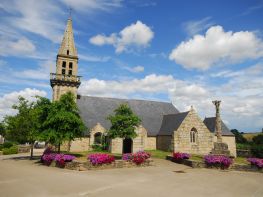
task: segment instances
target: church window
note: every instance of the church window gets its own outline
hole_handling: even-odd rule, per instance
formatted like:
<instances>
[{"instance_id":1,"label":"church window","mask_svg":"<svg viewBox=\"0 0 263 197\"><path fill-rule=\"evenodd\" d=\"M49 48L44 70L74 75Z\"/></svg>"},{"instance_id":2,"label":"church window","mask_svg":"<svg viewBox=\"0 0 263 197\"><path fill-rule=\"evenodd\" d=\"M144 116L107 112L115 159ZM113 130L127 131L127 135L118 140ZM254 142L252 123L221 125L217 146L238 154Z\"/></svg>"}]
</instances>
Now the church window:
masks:
<instances>
[{"instance_id":1,"label":"church window","mask_svg":"<svg viewBox=\"0 0 263 197\"><path fill-rule=\"evenodd\" d=\"M72 70L69 70L69 75L72 75Z\"/></svg>"},{"instance_id":2,"label":"church window","mask_svg":"<svg viewBox=\"0 0 263 197\"><path fill-rule=\"evenodd\" d=\"M69 68L72 69L73 65L73 63L71 62L69 62Z\"/></svg>"},{"instance_id":3,"label":"church window","mask_svg":"<svg viewBox=\"0 0 263 197\"><path fill-rule=\"evenodd\" d=\"M62 69L62 74L65 75L65 69Z\"/></svg>"},{"instance_id":4,"label":"church window","mask_svg":"<svg viewBox=\"0 0 263 197\"><path fill-rule=\"evenodd\" d=\"M192 128L190 132L190 142L192 143L196 143L197 141L197 130L194 128Z\"/></svg>"},{"instance_id":5,"label":"church window","mask_svg":"<svg viewBox=\"0 0 263 197\"><path fill-rule=\"evenodd\" d=\"M69 50L67 50L67 55L69 55Z\"/></svg>"},{"instance_id":6,"label":"church window","mask_svg":"<svg viewBox=\"0 0 263 197\"><path fill-rule=\"evenodd\" d=\"M66 62L64 60L62 63L62 67L65 68L66 68Z\"/></svg>"}]
</instances>

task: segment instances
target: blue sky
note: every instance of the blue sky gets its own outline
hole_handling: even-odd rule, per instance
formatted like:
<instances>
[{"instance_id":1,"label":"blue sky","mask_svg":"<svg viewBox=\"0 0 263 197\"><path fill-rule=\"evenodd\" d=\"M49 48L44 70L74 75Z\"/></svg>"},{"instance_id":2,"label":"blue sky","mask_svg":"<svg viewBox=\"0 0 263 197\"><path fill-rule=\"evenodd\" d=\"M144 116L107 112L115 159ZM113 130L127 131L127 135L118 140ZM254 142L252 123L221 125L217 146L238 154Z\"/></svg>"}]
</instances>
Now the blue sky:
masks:
<instances>
[{"instance_id":1,"label":"blue sky","mask_svg":"<svg viewBox=\"0 0 263 197\"><path fill-rule=\"evenodd\" d=\"M49 84L49 72L54 70L56 57L69 13L69 7L73 9L72 14L75 41L79 57L79 73L82 77L82 83L79 89L79 94L86 95L157 100L171 102L181 111L186 111L193 105L202 118L214 115L215 111L211 101L215 99L222 100L222 118L230 128L236 128L244 132L260 131L263 126L263 17L263 1L234 0L230 1L176 1L168 0L164 1L136 0L125 1L117 0L60 0L56 1L48 0L1 0L0 5L0 91L0 119L5 115L14 113L11 107L17 100L17 96L21 95L29 99L36 94L51 98L51 88Z\"/></svg>"}]
</instances>

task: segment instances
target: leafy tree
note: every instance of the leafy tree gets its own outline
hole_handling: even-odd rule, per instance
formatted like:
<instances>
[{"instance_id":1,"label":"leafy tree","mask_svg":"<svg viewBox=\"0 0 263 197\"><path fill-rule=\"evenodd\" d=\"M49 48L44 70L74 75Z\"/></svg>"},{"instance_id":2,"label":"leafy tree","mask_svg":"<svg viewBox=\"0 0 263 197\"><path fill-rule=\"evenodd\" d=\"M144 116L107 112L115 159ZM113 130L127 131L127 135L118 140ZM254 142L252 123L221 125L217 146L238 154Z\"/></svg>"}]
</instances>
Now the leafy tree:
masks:
<instances>
[{"instance_id":1,"label":"leafy tree","mask_svg":"<svg viewBox=\"0 0 263 197\"><path fill-rule=\"evenodd\" d=\"M19 100L18 104L17 104L12 107L18 111L18 113L14 116L9 116L5 117L5 122L7 126L6 128L7 132L6 138L10 140L15 141L20 143L24 143L28 142L31 146L31 152L30 157L32 160L33 156L33 150L34 142L38 139L39 135L41 122L39 121L39 117L42 113L42 112L39 107L41 104L41 99L37 102L30 102L24 98L19 96Z\"/></svg>"},{"instance_id":2,"label":"leafy tree","mask_svg":"<svg viewBox=\"0 0 263 197\"><path fill-rule=\"evenodd\" d=\"M141 122L140 118L136 115L135 115L127 104L122 104L116 109L115 110L115 115L111 115L106 119L110 120L112 125L109 131L108 132L109 137L112 139L117 138L117 137L125 139L126 138L135 138L137 135L135 131L135 128L137 125L138 127Z\"/></svg>"},{"instance_id":3,"label":"leafy tree","mask_svg":"<svg viewBox=\"0 0 263 197\"><path fill-rule=\"evenodd\" d=\"M252 139L253 143L260 145L263 145L263 134L259 134L259 135L253 137Z\"/></svg>"},{"instance_id":4,"label":"leafy tree","mask_svg":"<svg viewBox=\"0 0 263 197\"><path fill-rule=\"evenodd\" d=\"M65 141L70 141L77 137L81 137L83 134L84 129L85 131L85 126L82 120L79 115L77 106L75 100L74 95L70 92L67 93L62 95L59 101L56 101L51 104L50 110L46 119L43 126L44 126L45 130L43 133L42 137L44 137L45 141L49 142L58 146L58 152L60 152L60 145Z\"/></svg>"},{"instance_id":5,"label":"leafy tree","mask_svg":"<svg viewBox=\"0 0 263 197\"><path fill-rule=\"evenodd\" d=\"M232 129L231 132L235 135L236 143L241 143L242 144L247 143L247 139L236 129Z\"/></svg>"},{"instance_id":6,"label":"leafy tree","mask_svg":"<svg viewBox=\"0 0 263 197\"><path fill-rule=\"evenodd\" d=\"M6 133L6 130L4 122L0 122L0 135L4 137Z\"/></svg>"}]
</instances>

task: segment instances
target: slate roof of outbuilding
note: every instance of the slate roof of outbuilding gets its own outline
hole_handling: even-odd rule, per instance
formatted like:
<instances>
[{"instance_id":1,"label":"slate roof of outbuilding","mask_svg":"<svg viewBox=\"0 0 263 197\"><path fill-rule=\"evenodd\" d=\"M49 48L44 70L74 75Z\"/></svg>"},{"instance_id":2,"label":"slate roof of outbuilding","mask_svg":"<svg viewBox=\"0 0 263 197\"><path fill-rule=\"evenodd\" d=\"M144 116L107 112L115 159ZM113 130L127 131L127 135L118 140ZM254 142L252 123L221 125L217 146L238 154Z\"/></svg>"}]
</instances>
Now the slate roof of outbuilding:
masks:
<instances>
[{"instance_id":1,"label":"slate roof of outbuilding","mask_svg":"<svg viewBox=\"0 0 263 197\"><path fill-rule=\"evenodd\" d=\"M208 117L210 118L205 118L203 122L204 122L204 123L211 132L214 133L215 131L215 123L216 117ZM222 135L227 136L234 136L234 135L224 123L225 122L221 121L222 133Z\"/></svg>"},{"instance_id":2,"label":"slate roof of outbuilding","mask_svg":"<svg viewBox=\"0 0 263 197\"><path fill-rule=\"evenodd\" d=\"M144 100L122 99L113 98L97 97L85 96L81 96L77 100L77 104L80 111L80 115L88 128L93 128L99 122L105 129L109 129L111 125L110 121L106 119L109 115L113 114L115 109L122 103L127 103L131 107L132 111L136 114L141 118L143 127L147 130L149 136L156 136L160 129L164 115L171 114L175 114L180 112L174 107L172 103L153 101ZM86 135L90 134L87 131L85 134Z\"/></svg>"},{"instance_id":3,"label":"slate roof of outbuilding","mask_svg":"<svg viewBox=\"0 0 263 197\"><path fill-rule=\"evenodd\" d=\"M187 115L188 115L189 111L186 112L185 112L174 114L164 115L162 122L161 128L160 129L160 133L159 131L158 135L172 135L173 131L177 130Z\"/></svg>"}]
</instances>

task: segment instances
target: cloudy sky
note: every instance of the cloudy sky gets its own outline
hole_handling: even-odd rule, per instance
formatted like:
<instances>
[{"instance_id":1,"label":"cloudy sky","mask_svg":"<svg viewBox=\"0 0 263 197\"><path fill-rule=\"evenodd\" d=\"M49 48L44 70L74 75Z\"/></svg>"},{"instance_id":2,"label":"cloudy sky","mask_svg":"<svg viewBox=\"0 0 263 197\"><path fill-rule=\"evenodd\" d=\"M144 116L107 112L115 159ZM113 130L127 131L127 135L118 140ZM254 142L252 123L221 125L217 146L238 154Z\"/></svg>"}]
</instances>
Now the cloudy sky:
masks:
<instances>
[{"instance_id":1,"label":"cloudy sky","mask_svg":"<svg viewBox=\"0 0 263 197\"><path fill-rule=\"evenodd\" d=\"M156 0L56 0L0 0L0 120L4 115L15 113L10 108L17 100L18 94L30 99L35 95L45 96L51 99L51 88L49 84L49 73L54 70L56 57L69 13L69 8L73 9L72 13L75 41L79 57L79 75L83 76L79 94L84 95L102 96L124 98L146 99L171 102L181 111L186 111L193 105L202 118L214 115L215 110L211 101L215 99L222 100L222 117L229 127L246 132L261 131L263 124L263 1L255 0L190 1Z\"/></svg>"}]
</instances>

